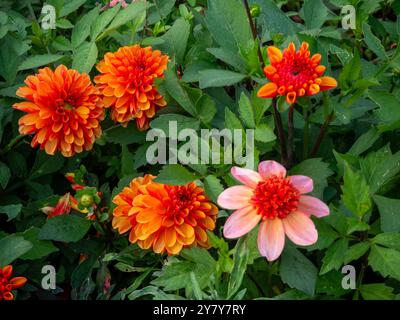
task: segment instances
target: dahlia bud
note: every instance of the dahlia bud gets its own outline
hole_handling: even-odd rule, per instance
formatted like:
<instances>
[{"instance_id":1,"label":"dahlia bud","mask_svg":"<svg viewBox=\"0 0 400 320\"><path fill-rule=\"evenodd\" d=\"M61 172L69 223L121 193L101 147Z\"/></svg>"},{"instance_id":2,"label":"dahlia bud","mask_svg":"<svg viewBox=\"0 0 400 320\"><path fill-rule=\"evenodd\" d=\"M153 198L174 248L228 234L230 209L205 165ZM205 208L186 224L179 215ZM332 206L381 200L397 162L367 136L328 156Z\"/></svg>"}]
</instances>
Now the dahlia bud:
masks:
<instances>
[{"instance_id":1,"label":"dahlia bud","mask_svg":"<svg viewBox=\"0 0 400 320\"><path fill-rule=\"evenodd\" d=\"M88 207L92 205L94 201L92 200L94 200L92 195L91 195L86 194L81 197L80 202L84 207Z\"/></svg>"},{"instance_id":2,"label":"dahlia bud","mask_svg":"<svg viewBox=\"0 0 400 320\"><path fill-rule=\"evenodd\" d=\"M255 4L254 4L250 6L250 13L253 18L255 18L259 17L260 13L261 13L261 9L259 5Z\"/></svg>"}]
</instances>

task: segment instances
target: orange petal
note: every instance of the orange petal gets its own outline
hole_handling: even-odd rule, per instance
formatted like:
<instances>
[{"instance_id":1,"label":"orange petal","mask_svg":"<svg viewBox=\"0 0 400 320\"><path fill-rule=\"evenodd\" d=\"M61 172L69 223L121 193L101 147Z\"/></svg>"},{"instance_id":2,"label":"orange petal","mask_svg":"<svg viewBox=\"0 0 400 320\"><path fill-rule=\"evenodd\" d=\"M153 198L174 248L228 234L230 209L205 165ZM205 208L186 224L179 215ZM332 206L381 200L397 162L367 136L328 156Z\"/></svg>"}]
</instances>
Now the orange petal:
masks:
<instances>
[{"instance_id":1,"label":"orange petal","mask_svg":"<svg viewBox=\"0 0 400 320\"><path fill-rule=\"evenodd\" d=\"M12 265L7 265L2 269L3 273L3 274L5 278L9 278L12 275L13 269Z\"/></svg>"},{"instance_id":2,"label":"orange petal","mask_svg":"<svg viewBox=\"0 0 400 320\"><path fill-rule=\"evenodd\" d=\"M331 89L337 87L337 82L334 78L327 76L319 78L321 79L320 88L322 91Z\"/></svg>"},{"instance_id":3,"label":"orange petal","mask_svg":"<svg viewBox=\"0 0 400 320\"><path fill-rule=\"evenodd\" d=\"M296 96L297 96L296 92L292 91L293 92L289 92L286 96L286 101L288 104L292 104L296 102Z\"/></svg>"},{"instance_id":4,"label":"orange petal","mask_svg":"<svg viewBox=\"0 0 400 320\"><path fill-rule=\"evenodd\" d=\"M320 91L320 86L317 84L313 84L311 85L310 86L308 92L309 95L313 95L319 93Z\"/></svg>"},{"instance_id":5,"label":"orange petal","mask_svg":"<svg viewBox=\"0 0 400 320\"><path fill-rule=\"evenodd\" d=\"M271 63L272 64L281 62L283 57L281 50L278 48L273 46L269 46L267 49L268 56Z\"/></svg>"},{"instance_id":6,"label":"orange petal","mask_svg":"<svg viewBox=\"0 0 400 320\"><path fill-rule=\"evenodd\" d=\"M12 285L13 289L16 289L21 287L24 286L27 281L28 280L24 277L16 277L12 279L11 278L10 284Z\"/></svg>"},{"instance_id":7,"label":"orange petal","mask_svg":"<svg viewBox=\"0 0 400 320\"><path fill-rule=\"evenodd\" d=\"M261 98L271 98L276 96L278 87L277 86L275 83L271 82L265 85L258 91L257 96Z\"/></svg>"}]
</instances>

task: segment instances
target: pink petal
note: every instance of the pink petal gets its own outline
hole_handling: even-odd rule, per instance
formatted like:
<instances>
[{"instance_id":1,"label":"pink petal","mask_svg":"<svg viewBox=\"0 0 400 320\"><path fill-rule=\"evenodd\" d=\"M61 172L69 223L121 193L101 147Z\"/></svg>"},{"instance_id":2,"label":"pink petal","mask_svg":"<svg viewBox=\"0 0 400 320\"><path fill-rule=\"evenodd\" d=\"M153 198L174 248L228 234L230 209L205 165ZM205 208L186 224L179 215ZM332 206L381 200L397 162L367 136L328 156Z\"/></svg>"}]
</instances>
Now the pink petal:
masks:
<instances>
[{"instance_id":1,"label":"pink petal","mask_svg":"<svg viewBox=\"0 0 400 320\"><path fill-rule=\"evenodd\" d=\"M262 180L262 179L259 173L249 169L237 167L232 167L231 172L235 179L241 182L250 187L254 188L257 186L258 182Z\"/></svg>"},{"instance_id":2,"label":"pink petal","mask_svg":"<svg viewBox=\"0 0 400 320\"><path fill-rule=\"evenodd\" d=\"M297 190L302 194L312 192L313 188L313 180L310 178L306 176L300 175L289 176L290 181Z\"/></svg>"},{"instance_id":3,"label":"pink petal","mask_svg":"<svg viewBox=\"0 0 400 320\"><path fill-rule=\"evenodd\" d=\"M301 195L299 200L298 207L298 211L302 212L308 216L313 215L319 218L322 217L328 216L330 213L329 207L323 202L317 198L311 196L303 195Z\"/></svg>"},{"instance_id":4,"label":"pink petal","mask_svg":"<svg viewBox=\"0 0 400 320\"><path fill-rule=\"evenodd\" d=\"M261 218L261 215L256 213L258 212L251 206L247 206L247 207L240 209L236 211L230 216L228 218L224 226L223 233L226 238L237 238L242 236L250 231L257 225Z\"/></svg>"},{"instance_id":5,"label":"pink petal","mask_svg":"<svg viewBox=\"0 0 400 320\"><path fill-rule=\"evenodd\" d=\"M285 242L285 234L283 225L281 219L276 218L271 220L268 219L261 223L260 228L258 234L258 247L261 255L266 257L268 261L273 261L277 259L281 254L283 250Z\"/></svg>"},{"instance_id":6,"label":"pink petal","mask_svg":"<svg viewBox=\"0 0 400 320\"><path fill-rule=\"evenodd\" d=\"M217 200L218 205L223 208L231 210L239 209L249 205L250 199L253 194L253 189L246 186L234 186L227 189L220 194Z\"/></svg>"},{"instance_id":7,"label":"pink petal","mask_svg":"<svg viewBox=\"0 0 400 320\"><path fill-rule=\"evenodd\" d=\"M304 246L313 244L317 241L318 237L317 231L313 222L309 217L304 214L300 212L296 211L291 213L285 218L282 220L285 232L289 239L294 243L298 245Z\"/></svg>"},{"instance_id":8,"label":"pink petal","mask_svg":"<svg viewBox=\"0 0 400 320\"><path fill-rule=\"evenodd\" d=\"M258 169L259 172L262 178L265 179L271 176L275 175L281 177L285 177L286 175L286 171L285 167L275 161L269 160L268 161L264 161L259 164Z\"/></svg>"}]
</instances>

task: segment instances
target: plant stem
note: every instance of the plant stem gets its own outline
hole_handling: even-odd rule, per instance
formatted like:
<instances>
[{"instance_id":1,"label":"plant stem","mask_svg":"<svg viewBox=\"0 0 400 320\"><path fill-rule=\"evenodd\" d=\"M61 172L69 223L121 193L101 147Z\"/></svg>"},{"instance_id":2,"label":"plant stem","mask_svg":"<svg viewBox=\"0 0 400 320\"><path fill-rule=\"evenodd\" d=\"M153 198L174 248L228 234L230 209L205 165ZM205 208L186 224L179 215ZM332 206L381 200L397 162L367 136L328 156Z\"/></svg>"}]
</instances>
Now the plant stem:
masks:
<instances>
[{"instance_id":1,"label":"plant stem","mask_svg":"<svg viewBox=\"0 0 400 320\"><path fill-rule=\"evenodd\" d=\"M24 139L25 135L19 135L14 138L7 144L3 150L0 150L0 155L3 155L7 153L8 152L20 142Z\"/></svg>"},{"instance_id":2,"label":"plant stem","mask_svg":"<svg viewBox=\"0 0 400 320\"><path fill-rule=\"evenodd\" d=\"M329 125L334 118L334 111L332 111L328 116L323 125L321 126L319 134L315 143L310 153L310 157L312 157L316 156L326 132L327 129Z\"/></svg>"},{"instance_id":3,"label":"plant stem","mask_svg":"<svg viewBox=\"0 0 400 320\"><path fill-rule=\"evenodd\" d=\"M253 38L257 43L258 40L257 29L255 24L251 15L250 8L248 2L248 0L243 0L243 1L246 11L250 26L252 32ZM258 51L258 55L261 65L262 69L264 66L264 62L259 44L257 44Z\"/></svg>"},{"instance_id":4,"label":"plant stem","mask_svg":"<svg viewBox=\"0 0 400 320\"><path fill-rule=\"evenodd\" d=\"M287 152L285 139L285 135L282 122L281 116L277 108L277 102L276 98L273 98L272 103L273 107L273 111L276 128L277 128L280 147L281 153L281 161L284 166L288 165L287 164Z\"/></svg>"},{"instance_id":5,"label":"plant stem","mask_svg":"<svg viewBox=\"0 0 400 320\"><path fill-rule=\"evenodd\" d=\"M308 111L307 107L303 106L303 116L304 120L303 137L303 159L307 159L306 158L308 154L309 144L309 128Z\"/></svg>"},{"instance_id":6,"label":"plant stem","mask_svg":"<svg viewBox=\"0 0 400 320\"><path fill-rule=\"evenodd\" d=\"M293 166L294 160L294 125L293 121L294 111L294 104L291 104L289 109L288 118L288 135L287 156L287 168L289 169Z\"/></svg>"}]
</instances>

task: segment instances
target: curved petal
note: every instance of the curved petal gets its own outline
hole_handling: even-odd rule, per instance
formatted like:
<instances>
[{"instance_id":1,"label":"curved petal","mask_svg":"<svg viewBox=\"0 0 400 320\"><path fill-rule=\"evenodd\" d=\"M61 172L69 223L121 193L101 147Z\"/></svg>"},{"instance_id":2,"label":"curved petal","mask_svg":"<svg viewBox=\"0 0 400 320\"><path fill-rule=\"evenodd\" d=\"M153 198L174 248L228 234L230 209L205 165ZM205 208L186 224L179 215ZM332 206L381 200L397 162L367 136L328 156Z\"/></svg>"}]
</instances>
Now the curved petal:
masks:
<instances>
[{"instance_id":1,"label":"curved petal","mask_svg":"<svg viewBox=\"0 0 400 320\"><path fill-rule=\"evenodd\" d=\"M246 207L236 211L230 216L228 218L224 226L223 233L225 237L230 239L233 238L237 238L242 236L250 231L257 225L261 218L261 215L256 213L258 212L251 206Z\"/></svg>"},{"instance_id":2,"label":"curved petal","mask_svg":"<svg viewBox=\"0 0 400 320\"><path fill-rule=\"evenodd\" d=\"M302 194L312 192L313 188L313 180L310 178L306 176L300 175L292 175L294 176L290 176L289 179L293 186Z\"/></svg>"},{"instance_id":3,"label":"curved petal","mask_svg":"<svg viewBox=\"0 0 400 320\"><path fill-rule=\"evenodd\" d=\"M227 189L220 194L217 200L218 205L223 208L231 210L239 209L248 206L251 198L253 194L253 190L247 186L234 186Z\"/></svg>"},{"instance_id":4,"label":"curved petal","mask_svg":"<svg viewBox=\"0 0 400 320\"><path fill-rule=\"evenodd\" d=\"M267 49L267 53L271 64L278 63L282 61L283 55L280 49L274 46L269 46Z\"/></svg>"},{"instance_id":5,"label":"curved petal","mask_svg":"<svg viewBox=\"0 0 400 320\"><path fill-rule=\"evenodd\" d=\"M319 218L324 217L329 215L330 213L329 207L322 201L317 198L311 196L303 195L301 195L299 200L298 207L298 211L302 212L308 216L313 215Z\"/></svg>"},{"instance_id":6,"label":"curved petal","mask_svg":"<svg viewBox=\"0 0 400 320\"><path fill-rule=\"evenodd\" d=\"M277 218L270 220L268 219L261 223L260 228L258 234L258 247L261 255L266 257L268 261L273 261L277 259L281 254L283 250L285 242L285 234L282 222L282 219Z\"/></svg>"},{"instance_id":7,"label":"curved petal","mask_svg":"<svg viewBox=\"0 0 400 320\"><path fill-rule=\"evenodd\" d=\"M259 89L257 93L257 96L261 98L270 98L275 97L277 93L278 87L275 83L271 82L269 82Z\"/></svg>"},{"instance_id":8,"label":"curved petal","mask_svg":"<svg viewBox=\"0 0 400 320\"><path fill-rule=\"evenodd\" d=\"M337 87L337 82L334 78L327 76L320 78L321 82L319 85L321 90L328 90Z\"/></svg>"},{"instance_id":9,"label":"curved petal","mask_svg":"<svg viewBox=\"0 0 400 320\"><path fill-rule=\"evenodd\" d=\"M254 188L257 186L258 182L262 180L262 179L259 173L249 169L237 167L232 167L231 172L235 179L241 182L250 187Z\"/></svg>"},{"instance_id":10,"label":"curved petal","mask_svg":"<svg viewBox=\"0 0 400 320\"><path fill-rule=\"evenodd\" d=\"M271 176L275 175L281 177L285 177L286 175L286 168L277 162L272 160L267 160L269 161L264 161L259 164L258 169L259 172L262 178L265 179Z\"/></svg>"},{"instance_id":11,"label":"curved petal","mask_svg":"<svg viewBox=\"0 0 400 320\"><path fill-rule=\"evenodd\" d=\"M289 239L294 243L301 246L311 245L315 243L318 239L318 235L317 231L313 222L309 217L304 214L300 212L296 211L289 214L286 218L282 220L285 232Z\"/></svg>"}]
</instances>

